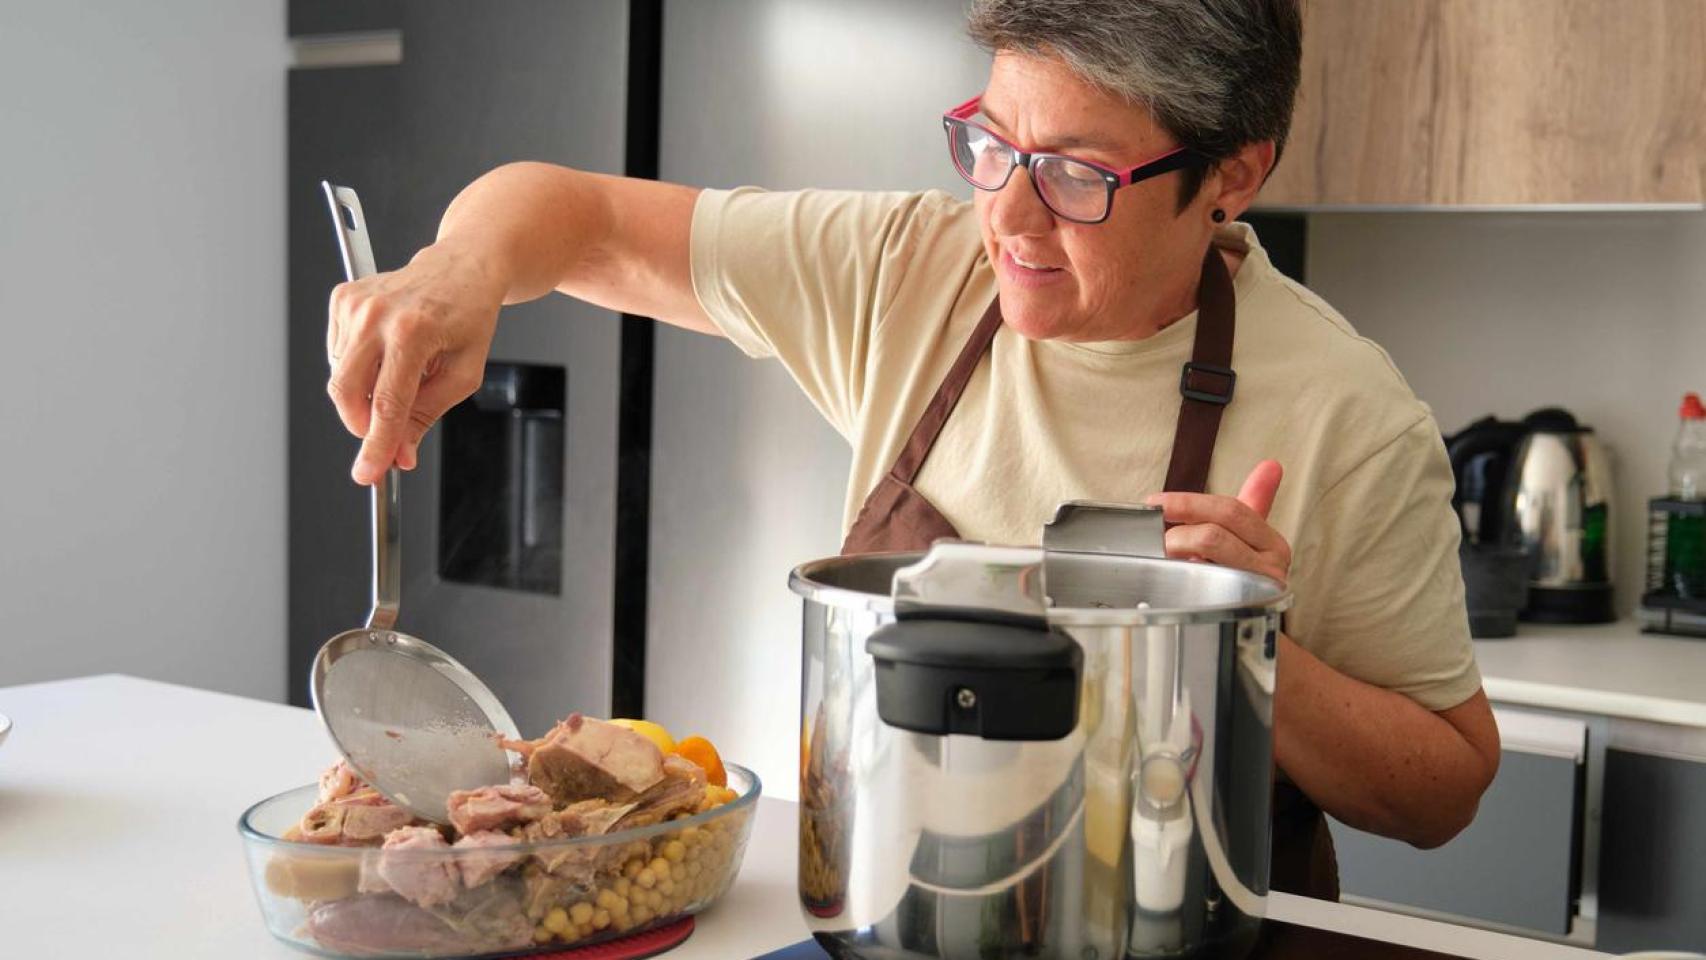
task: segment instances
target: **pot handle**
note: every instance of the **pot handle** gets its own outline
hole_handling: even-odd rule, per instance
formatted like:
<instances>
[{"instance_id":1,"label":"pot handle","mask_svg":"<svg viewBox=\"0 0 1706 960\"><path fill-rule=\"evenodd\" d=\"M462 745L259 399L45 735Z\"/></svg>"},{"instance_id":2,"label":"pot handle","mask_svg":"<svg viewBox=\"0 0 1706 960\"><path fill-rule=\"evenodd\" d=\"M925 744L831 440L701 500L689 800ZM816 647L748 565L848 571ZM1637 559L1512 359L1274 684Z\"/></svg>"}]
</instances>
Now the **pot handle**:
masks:
<instances>
[{"instance_id":1,"label":"pot handle","mask_svg":"<svg viewBox=\"0 0 1706 960\"><path fill-rule=\"evenodd\" d=\"M1156 507L1085 500L1075 500L1058 503L1054 516L1043 525L1043 546L1049 553L1084 553L1157 558L1165 557L1165 526L1162 509Z\"/></svg>"},{"instance_id":2,"label":"pot handle","mask_svg":"<svg viewBox=\"0 0 1706 960\"><path fill-rule=\"evenodd\" d=\"M981 617L964 613L954 617L920 617L897 620L874 631L864 647L874 662L878 715L889 726L930 735L960 734L1005 741L1051 741L1065 737L1076 727L1083 652L1075 639L1037 619L998 614Z\"/></svg>"}]
</instances>

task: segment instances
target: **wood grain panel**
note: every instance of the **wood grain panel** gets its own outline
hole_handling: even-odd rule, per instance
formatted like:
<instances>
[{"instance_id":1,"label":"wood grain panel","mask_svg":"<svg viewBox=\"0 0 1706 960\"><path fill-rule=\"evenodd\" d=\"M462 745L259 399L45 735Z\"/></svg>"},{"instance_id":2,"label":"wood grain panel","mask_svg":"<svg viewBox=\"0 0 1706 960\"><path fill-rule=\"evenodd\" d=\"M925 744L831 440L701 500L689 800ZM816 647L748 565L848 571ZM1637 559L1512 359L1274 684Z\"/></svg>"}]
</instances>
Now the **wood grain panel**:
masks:
<instances>
[{"instance_id":1,"label":"wood grain panel","mask_svg":"<svg viewBox=\"0 0 1706 960\"><path fill-rule=\"evenodd\" d=\"M1290 145L1261 198L1263 205L1497 205L1583 203L1700 203L1706 196L1706 0L1306 0L1303 71Z\"/></svg>"}]
</instances>

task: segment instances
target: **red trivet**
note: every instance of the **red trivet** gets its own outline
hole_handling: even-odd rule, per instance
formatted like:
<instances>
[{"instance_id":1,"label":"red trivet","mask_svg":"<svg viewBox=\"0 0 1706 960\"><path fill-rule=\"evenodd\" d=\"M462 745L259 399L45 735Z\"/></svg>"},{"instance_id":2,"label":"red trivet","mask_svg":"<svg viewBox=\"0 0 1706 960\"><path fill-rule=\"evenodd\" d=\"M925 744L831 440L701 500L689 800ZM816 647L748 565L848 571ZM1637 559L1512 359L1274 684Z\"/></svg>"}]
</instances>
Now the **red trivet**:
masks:
<instances>
[{"instance_id":1,"label":"red trivet","mask_svg":"<svg viewBox=\"0 0 1706 960\"><path fill-rule=\"evenodd\" d=\"M668 925L619 939L581 947L572 947L561 951L530 955L530 960L639 960L657 955L678 945L687 939L695 927L694 918L690 915Z\"/></svg>"}]
</instances>

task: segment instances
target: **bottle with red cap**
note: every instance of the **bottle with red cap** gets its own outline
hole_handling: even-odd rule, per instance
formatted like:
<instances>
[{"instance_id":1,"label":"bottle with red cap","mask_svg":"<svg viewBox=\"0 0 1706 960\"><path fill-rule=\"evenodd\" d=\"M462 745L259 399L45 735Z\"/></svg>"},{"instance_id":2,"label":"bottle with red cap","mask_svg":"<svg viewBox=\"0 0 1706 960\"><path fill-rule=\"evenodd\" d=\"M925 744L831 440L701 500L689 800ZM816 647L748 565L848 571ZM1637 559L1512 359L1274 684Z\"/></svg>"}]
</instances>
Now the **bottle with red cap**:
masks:
<instances>
[{"instance_id":1,"label":"bottle with red cap","mask_svg":"<svg viewBox=\"0 0 1706 960\"><path fill-rule=\"evenodd\" d=\"M1706 599L1706 516L1689 513L1672 513L1668 519L1666 538L1666 587L1677 596L1696 599ZM1686 502L1706 500L1706 407L1698 393L1685 394L1680 410L1681 423L1674 445L1669 470L1670 495Z\"/></svg>"}]
</instances>

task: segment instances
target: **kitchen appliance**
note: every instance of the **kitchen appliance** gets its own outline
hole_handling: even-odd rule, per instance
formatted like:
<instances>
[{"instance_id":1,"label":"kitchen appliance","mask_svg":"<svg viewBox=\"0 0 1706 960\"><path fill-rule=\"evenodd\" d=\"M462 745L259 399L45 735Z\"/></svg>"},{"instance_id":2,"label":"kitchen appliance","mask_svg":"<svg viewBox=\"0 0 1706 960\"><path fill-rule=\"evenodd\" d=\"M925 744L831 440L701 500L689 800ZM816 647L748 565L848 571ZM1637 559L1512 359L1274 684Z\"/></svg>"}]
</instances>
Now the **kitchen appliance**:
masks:
<instances>
[{"instance_id":1,"label":"kitchen appliance","mask_svg":"<svg viewBox=\"0 0 1706 960\"><path fill-rule=\"evenodd\" d=\"M1240 956L1252 943L1264 914L1268 887L1275 638L1291 595L1276 581L1223 567L1162 559L1162 519L1158 510L1078 502L1061 505L1036 548L941 541L928 552L823 559L795 569L790 586L804 598L800 892L810 928L833 956L902 960L1017 955L1066 958Z\"/></svg>"},{"instance_id":2,"label":"kitchen appliance","mask_svg":"<svg viewBox=\"0 0 1706 960\"><path fill-rule=\"evenodd\" d=\"M1457 483L1454 501L1464 525L1466 542L1482 549L1520 549L1527 555L1528 587L1521 617L1534 622L1607 623L1615 618L1612 587L1613 486L1609 461L1595 433L1561 408L1545 408L1514 424L1490 417L1474 422L1446 442Z\"/></svg>"},{"instance_id":3,"label":"kitchen appliance","mask_svg":"<svg viewBox=\"0 0 1706 960\"><path fill-rule=\"evenodd\" d=\"M342 277L327 244L321 178L361 185L364 209L384 230L372 239L379 262L401 265L434 239L447 203L483 172L522 157L613 175L624 171L627 91L630 62L629 4L492 2L478 10L446 2L364 5L359 17L298 0L290 4L292 33L395 28L407 53L398 63L290 70L288 179L290 315L288 332L289 490L288 671L292 701L306 707L311 663L324 639L353 624L367 608L367 492L347 476L358 447L326 398L325 336L328 292ZM622 321L618 315L565 296L504 307L479 390L425 435L415 470L403 472L401 590L411 601L395 626L428 639L487 682L523 730L541 731L573 709L596 715L642 715L646 575L619 575L622 550L643 552L648 541L644 516L621 516L617 504L636 491L643 507L646 487L619 463L623 406Z\"/></svg>"}]
</instances>

